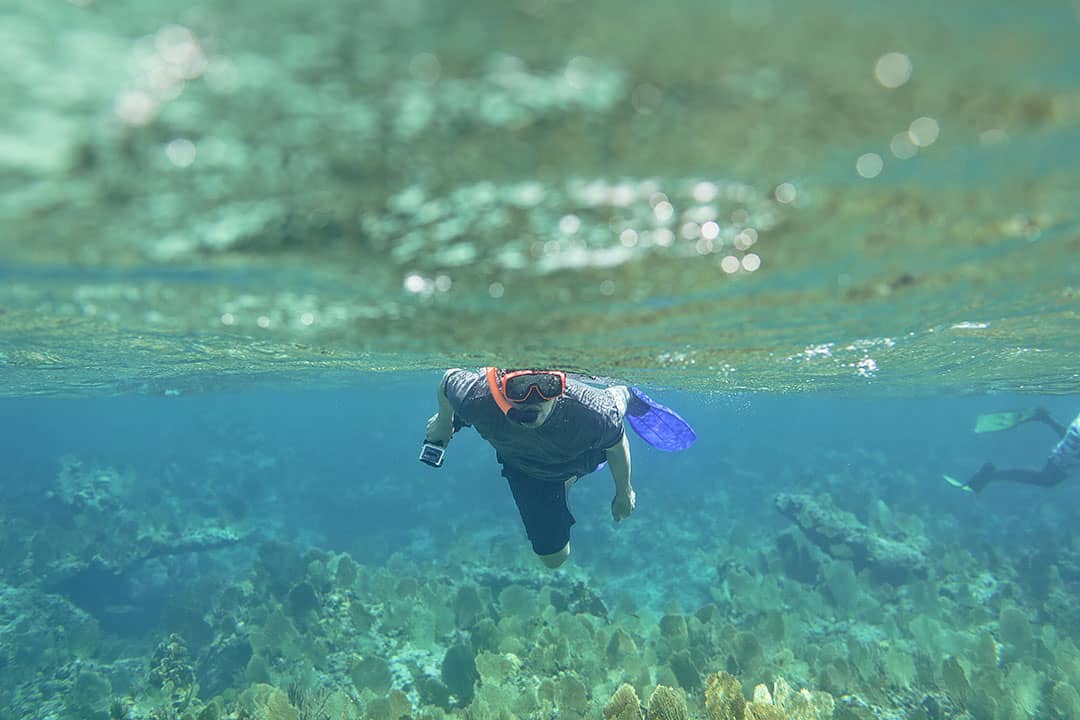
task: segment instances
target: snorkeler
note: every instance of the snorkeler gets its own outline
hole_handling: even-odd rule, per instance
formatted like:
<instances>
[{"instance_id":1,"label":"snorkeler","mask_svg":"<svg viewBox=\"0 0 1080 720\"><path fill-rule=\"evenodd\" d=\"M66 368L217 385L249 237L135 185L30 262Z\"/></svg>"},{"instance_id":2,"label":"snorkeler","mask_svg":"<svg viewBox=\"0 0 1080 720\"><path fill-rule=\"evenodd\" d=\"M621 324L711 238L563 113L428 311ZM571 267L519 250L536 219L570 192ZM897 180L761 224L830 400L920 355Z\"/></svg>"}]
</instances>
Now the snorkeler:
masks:
<instances>
[{"instance_id":1,"label":"snorkeler","mask_svg":"<svg viewBox=\"0 0 1080 720\"><path fill-rule=\"evenodd\" d=\"M548 568L558 568L570 554L570 527L576 522L567 505L567 490L578 479L607 463L616 487L610 509L616 523L628 518L635 509L636 495L631 483L630 447L622 424L625 418L649 444L668 450L678 450L689 446L696 438L686 422L636 389L620 385L599 389L569 377L563 371L527 369L511 370L488 367L478 373L459 369L446 370L438 389L439 412L429 419L420 460L435 467L442 466L444 448L458 428L472 426L496 451L496 458L509 485L534 551Z\"/></svg>"},{"instance_id":2,"label":"snorkeler","mask_svg":"<svg viewBox=\"0 0 1080 720\"><path fill-rule=\"evenodd\" d=\"M1031 421L1040 422L1053 429L1060 439L1051 452L1044 466L1040 469L1018 468L999 469L987 461L967 482L962 482L948 475L943 476L947 482L966 491L978 493L994 480L1050 487L1059 484L1070 474L1080 469L1080 415L1067 427L1054 420L1044 408L1024 411L983 415L977 419L975 431L979 433L1006 430Z\"/></svg>"}]
</instances>

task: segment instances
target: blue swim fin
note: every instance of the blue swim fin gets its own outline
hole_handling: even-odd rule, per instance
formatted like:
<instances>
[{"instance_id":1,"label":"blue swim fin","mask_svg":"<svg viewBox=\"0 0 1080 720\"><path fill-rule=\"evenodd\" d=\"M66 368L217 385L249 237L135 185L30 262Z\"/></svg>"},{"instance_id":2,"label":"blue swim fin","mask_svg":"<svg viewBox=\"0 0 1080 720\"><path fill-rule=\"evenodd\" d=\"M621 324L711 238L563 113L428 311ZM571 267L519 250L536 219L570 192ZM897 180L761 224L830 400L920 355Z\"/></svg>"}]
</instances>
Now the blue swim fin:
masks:
<instances>
[{"instance_id":1,"label":"blue swim fin","mask_svg":"<svg viewBox=\"0 0 1080 720\"><path fill-rule=\"evenodd\" d=\"M688 423L673 410L653 400L638 388L631 386L627 412L625 418L630 426L646 443L662 451L673 452L688 449L696 440L696 433Z\"/></svg>"}]
</instances>

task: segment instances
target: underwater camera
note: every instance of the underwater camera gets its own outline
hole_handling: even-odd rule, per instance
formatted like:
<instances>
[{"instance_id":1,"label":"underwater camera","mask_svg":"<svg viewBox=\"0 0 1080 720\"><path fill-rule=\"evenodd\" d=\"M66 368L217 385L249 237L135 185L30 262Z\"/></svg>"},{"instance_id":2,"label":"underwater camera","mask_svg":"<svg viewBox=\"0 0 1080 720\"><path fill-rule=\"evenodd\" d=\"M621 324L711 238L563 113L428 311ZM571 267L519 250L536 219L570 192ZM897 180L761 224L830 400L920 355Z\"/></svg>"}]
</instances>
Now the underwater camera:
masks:
<instances>
[{"instance_id":1,"label":"underwater camera","mask_svg":"<svg viewBox=\"0 0 1080 720\"><path fill-rule=\"evenodd\" d=\"M445 453L445 449L441 444L425 441L422 446L419 457L419 461L436 468L441 467L443 463Z\"/></svg>"}]
</instances>

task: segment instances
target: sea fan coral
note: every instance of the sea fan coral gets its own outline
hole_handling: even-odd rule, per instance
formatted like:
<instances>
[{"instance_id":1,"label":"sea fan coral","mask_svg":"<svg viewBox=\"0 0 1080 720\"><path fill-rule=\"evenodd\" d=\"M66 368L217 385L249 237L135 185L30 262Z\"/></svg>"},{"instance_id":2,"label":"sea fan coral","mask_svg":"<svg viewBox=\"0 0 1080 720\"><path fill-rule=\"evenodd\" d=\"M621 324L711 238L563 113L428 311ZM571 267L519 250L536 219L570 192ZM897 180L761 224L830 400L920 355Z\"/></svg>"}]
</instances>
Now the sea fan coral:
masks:
<instances>
[{"instance_id":1,"label":"sea fan coral","mask_svg":"<svg viewBox=\"0 0 1080 720\"><path fill-rule=\"evenodd\" d=\"M745 712L746 701L742 694L741 684L735 677L726 672L710 675L706 683L705 702L708 720L743 720Z\"/></svg>"},{"instance_id":2,"label":"sea fan coral","mask_svg":"<svg viewBox=\"0 0 1080 720\"><path fill-rule=\"evenodd\" d=\"M829 720L833 715L835 707L835 702L832 696L824 692L803 689L796 692L782 677L778 677L774 683L772 693L772 700L774 705L782 709L784 717L790 720Z\"/></svg>"},{"instance_id":3,"label":"sea fan coral","mask_svg":"<svg viewBox=\"0 0 1080 720\"><path fill-rule=\"evenodd\" d=\"M753 702L747 704L745 710L745 716L746 720L785 720L785 715L782 709L774 705L762 703Z\"/></svg>"},{"instance_id":4,"label":"sea fan coral","mask_svg":"<svg viewBox=\"0 0 1080 720\"><path fill-rule=\"evenodd\" d=\"M604 720L643 720L640 701L632 685L623 683L616 691L604 709Z\"/></svg>"},{"instance_id":5,"label":"sea fan coral","mask_svg":"<svg viewBox=\"0 0 1080 720\"><path fill-rule=\"evenodd\" d=\"M681 691L662 685L658 685L651 694L648 703L648 715L651 720L687 720L687 706L685 694Z\"/></svg>"}]
</instances>

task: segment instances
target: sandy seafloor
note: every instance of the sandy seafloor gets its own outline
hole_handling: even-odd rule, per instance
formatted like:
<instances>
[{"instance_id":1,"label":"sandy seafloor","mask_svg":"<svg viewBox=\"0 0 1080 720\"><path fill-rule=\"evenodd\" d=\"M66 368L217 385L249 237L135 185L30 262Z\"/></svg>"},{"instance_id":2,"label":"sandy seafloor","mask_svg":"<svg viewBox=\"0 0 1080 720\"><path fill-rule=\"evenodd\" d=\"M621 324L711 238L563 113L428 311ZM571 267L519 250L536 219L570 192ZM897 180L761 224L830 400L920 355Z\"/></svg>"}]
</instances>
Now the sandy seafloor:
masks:
<instances>
[{"instance_id":1,"label":"sandy seafloor","mask_svg":"<svg viewBox=\"0 0 1080 720\"><path fill-rule=\"evenodd\" d=\"M705 396L652 389L696 426L701 440L686 453L662 454L631 436L638 510L620 527L610 520L611 480L602 470L572 489L573 555L563 569L548 572L531 556L516 511L489 448L468 429L453 440L444 468L434 470L415 461L438 373L364 378L344 389L138 398L3 401L0 412L8 455L0 517L0 718L195 718L600 717L617 687L625 681L664 718L656 685L684 691L691 717L736 717L702 705L708 676L725 671L738 678L749 701L759 683L779 692L771 708L747 705L740 717L933 718L1075 718L1080 681L1079 548L1074 539L1079 488L992 487L976 497L945 485L941 472L965 477L987 459L1006 466L1040 464L1054 439L1045 428L1023 426L1009 433L973 435L976 413L1045 404L1062 420L1076 410L1076 399L1012 396L909 400L804 396ZM778 510L785 497L800 502L805 528ZM784 683L815 692L780 705Z\"/></svg>"}]
</instances>

